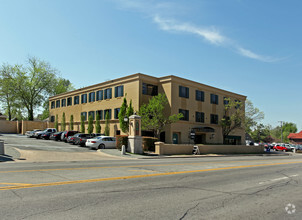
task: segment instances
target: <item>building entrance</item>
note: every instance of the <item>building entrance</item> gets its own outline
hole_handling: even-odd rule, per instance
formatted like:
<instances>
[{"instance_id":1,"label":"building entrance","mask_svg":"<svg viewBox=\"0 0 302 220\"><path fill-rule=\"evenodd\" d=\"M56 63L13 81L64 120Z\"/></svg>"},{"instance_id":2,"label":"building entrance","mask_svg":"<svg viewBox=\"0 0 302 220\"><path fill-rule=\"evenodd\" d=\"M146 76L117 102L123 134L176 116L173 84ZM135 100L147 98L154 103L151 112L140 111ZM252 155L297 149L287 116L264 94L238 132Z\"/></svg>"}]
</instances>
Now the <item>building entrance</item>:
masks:
<instances>
[{"instance_id":1,"label":"building entrance","mask_svg":"<svg viewBox=\"0 0 302 220\"><path fill-rule=\"evenodd\" d=\"M194 143L197 144L205 144L206 142L206 134L196 134L195 136Z\"/></svg>"}]
</instances>

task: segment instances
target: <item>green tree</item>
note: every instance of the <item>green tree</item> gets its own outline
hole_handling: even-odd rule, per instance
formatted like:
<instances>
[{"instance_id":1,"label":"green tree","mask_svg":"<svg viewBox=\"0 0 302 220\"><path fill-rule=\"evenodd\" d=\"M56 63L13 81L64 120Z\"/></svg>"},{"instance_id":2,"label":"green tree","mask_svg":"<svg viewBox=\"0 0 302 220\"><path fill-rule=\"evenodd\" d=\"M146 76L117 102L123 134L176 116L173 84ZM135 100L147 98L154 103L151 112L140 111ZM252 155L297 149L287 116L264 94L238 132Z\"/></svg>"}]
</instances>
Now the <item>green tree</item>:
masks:
<instances>
[{"instance_id":1,"label":"green tree","mask_svg":"<svg viewBox=\"0 0 302 220\"><path fill-rule=\"evenodd\" d=\"M130 102L129 106L128 106L126 98L124 98L123 103L120 109L119 116L118 114L120 126L121 130L125 133L128 133L129 131L129 120L125 121L124 118L127 117L129 119L130 116L134 114L134 110L132 106L132 100L130 100Z\"/></svg>"},{"instance_id":2,"label":"green tree","mask_svg":"<svg viewBox=\"0 0 302 220\"><path fill-rule=\"evenodd\" d=\"M71 115L70 118L70 130L73 130L74 128L74 122L73 115Z\"/></svg>"},{"instance_id":3,"label":"green tree","mask_svg":"<svg viewBox=\"0 0 302 220\"><path fill-rule=\"evenodd\" d=\"M259 110L258 108L254 107L253 103L249 100L246 100L245 105L245 127L246 133L247 133L251 134L252 130L257 126L258 122L264 119L264 113Z\"/></svg>"},{"instance_id":4,"label":"green tree","mask_svg":"<svg viewBox=\"0 0 302 220\"><path fill-rule=\"evenodd\" d=\"M159 138L161 131L163 131L165 126L172 123L176 122L181 118L184 116L180 113L169 116L168 115L164 113L164 109L167 107L168 101L165 94L160 93L156 96L154 96L150 99L148 104L144 104L140 107L139 114L141 116L142 124L142 129L145 130L149 130L153 131L155 137Z\"/></svg>"},{"instance_id":5,"label":"green tree","mask_svg":"<svg viewBox=\"0 0 302 220\"><path fill-rule=\"evenodd\" d=\"M285 122L282 127L281 129L281 126L278 126L276 127L271 131L273 138L278 139L280 142L281 140L285 143L287 143L289 142L288 135L291 133L295 133L297 132L297 128L296 124L295 124L291 122ZM282 130L282 134L281 132Z\"/></svg>"},{"instance_id":6,"label":"green tree","mask_svg":"<svg viewBox=\"0 0 302 220\"><path fill-rule=\"evenodd\" d=\"M272 141L268 141L271 140L270 130L270 126L266 126L262 124L258 124L255 129L251 132L251 136L255 142L270 142Z\"/></svg>"},{"instance_id":7,"label":"green tree","mask_svg":"<svg viewBox=\"0 0 302 220\"><path fill-rule=\"evenodd\" d=\"M18 102L15 90L15 82L12 77L13 73L13 67L7 64L3 64L1 68L0 69L0 101L4 110L8 116L8 120L11 120L14 116L13 111L16 110L17 106L17 102Z\"/></svg>"},{"instance_id":8,"label":"green tree","mask_svg":"<svg viewBox=\"0 0 302 220\"><path fill-rule=\"evenodd\" d=\"M99 112L98 114L97 112L96 117L95 127L96 129L96 133L101 133L100 117L100 116Z\"/></svg>"},{"instance_id":9,"label":"green tree","mask_svg":"<svg viewBox=\"0 0 302 220\"><path fill-rule=\"evenodd\" d=\"M58 115L56 115L55 121L55 125L54 125L57 131L58 131Z\"/></svg>"},{"instance_id":10,"label":"green tree","mask_svg":"<svg viewBox=\"0 0 302 220\"><path fill-rule=\"evenodd\" d=\"M122 132L127 133L128 133L129 129L129 125L127 120L127 123L124 119L126 116L127 111L127 107L128 107L126 98L124 97L122 105L120 109L120 111L118 115L120 127L122 131Z\"/></svg>"},{"instance_id":11,"label":"green tree","mask_svg":"<svg viewBox=\"0 0 302 220\"><path fill-rule=\"evenodd\" d=\"M35 57L29 57L27 61L27 65L3 65L0 70L1 75L0 76L1 83L0 84L0 93L10 91L10 97L5 96L5 94L0 94L2 104L5 103L4 107L7 111L10 117L12 117L11 112L11 106L17 105L16 109L26 109L28 120L34 120L34 111L38 111L39 107L44 106L45 110L40 117L40 119L46 119L49 115L48 110L49 108L48 97L57 94L68 91L73 88L69 80L58 77L58 72L56 69L52 68L50 64Z\"/></svg>"},{"instance_id":12,"label":"green tree","mask_svg":"<svg viewBox=\"0 0 302 220\"><path fill-rule=\"evenodd\" d=\"M126 115L128 118L132 115L134 114L134 110L132 104L132 100L130 100L129 106L128 106ZM129 129L129 120L128 122L128 131Z\"/></svg>"},{"instance_id":13,"label":"green tree","mask_svg":"<svg viewBox=\"0 0 302 220\"><path fill-rule=\"evenodd\" d=\"M16 75L14 79L16 84L16 89L17 97L19 97L22 104L27 110L28 114L28 120L34 120L34 109L35 109L48 98L49 93L53 87L53 81L56 77L57 71L51 67L49 63L40 60L34 57L29 57L27 63L28 61L28 67L18 66L14 67L15 71L14 71Z\"/></svg>"},{"instance_id":14,"label":"green tree","mask_svg":"<svg viewBox=\"0 0 302 220\"><path fill-rule=\"evenodd\" d=\"M236 129L241 128L242 128L242 123L243 125L245 119L244 116L243 104L242 102L233 100L229 98L225 98L224 113L222 119L221 119L219 124L220 124L222 128L223 142L225 145L226 143L227 137L230 133Z\"/></svg>"},{"instance_id":15,"label":"green tree","mask_svg":"<svg viewBox=\"0 0 302 220\"><path fill-rule=\"evenodd\" d=\"M91 134L92 133L94 128L93 125L93 118L91 114L88 118L88 129L87 127L88 134Z\"/></svg>"},{"instance_id":16,"label":"green tree","mask_svg":"<svg viewBox=\"0 0 302 220\"><path fill-rule=\"evenodd\" d=\"M63 112L61 126L61 131L65 131L66 129L66 125L65 112Z\"/></svg>"},{"instance_id":17,"label":"green tree","mask_svg":"<svg viewBox=\"0 0 302 220\"><path fill-rule=\"evenodd\" d=\"M81 133L85 133L85 119L84 115L81 115L81 126L80 131Z\"/></svg>"},{"instance_id":18,"label":"green tree","mask_svg":"<svg viewBox=\"0 0 302 220\"><path fill-rule=\"evenodd\" d=\"M110 134L110 119L108 111L107 110L105 117L105 129L104 134L105 136L109 136Z\"/></svg>"}]
</instances>

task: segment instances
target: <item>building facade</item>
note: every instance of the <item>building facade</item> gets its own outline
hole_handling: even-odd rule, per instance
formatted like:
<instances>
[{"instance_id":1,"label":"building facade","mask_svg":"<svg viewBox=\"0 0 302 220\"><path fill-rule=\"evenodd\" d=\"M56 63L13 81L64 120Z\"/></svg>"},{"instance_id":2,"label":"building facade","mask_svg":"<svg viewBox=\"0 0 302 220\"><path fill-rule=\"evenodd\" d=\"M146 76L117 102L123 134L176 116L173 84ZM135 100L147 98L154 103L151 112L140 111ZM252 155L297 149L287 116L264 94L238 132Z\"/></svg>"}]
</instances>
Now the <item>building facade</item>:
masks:
<instances>
[{"instance_id":1,"label":"building facade","mask_svg":"<svg viewBox=\"0 0 302 220\"><path fill-rule=\"evenodd\" d=\"M168 101L168 105L164 111L167 116L174 114L182 113L184 116L180 121L166 126L164 131L161 134L161 140L167 143L211 143L215 144L223 142L222 131L219 122L223 116L224 112L224 102L225 98L230 98L244 103L247 97L237 94L172 75L158 78L139 73L132 75L101 83L58 95L49 98L50 119L53 123L57 115L59 124L61 123L63 113L65 113L67 128L72 114L74 119L74 129L79 131L81 115L85 116L86 129L88 125L88 118L91 114L95 121L96 114L100 114L101 122L101 133L103 133L105 125L105 116L108 111L110 119L110 136L122 134L119 127L118 114L125 96L128 102L132 100L134 111L138 111L140 106L144 103L148 103L149 99L161 92L167 96ZM228 136L230 144L240 144L245 142L245 134L244 129L237 129ZM192 140L190 135L193 131L196 139ZM143 134L148 134L148 131L143 131Z\"/></svg>"},{"instance_id":2,"label":"building facade","mask_svg":"<svg viewBox=\"0 0 302 220\"><path fill-rule=\"evenodd\" d=\"M298 132L300 133L290 133L288 136L289 141L290 139L290 143L295 144L300 144L301 146L302 142L302 131Z\"/></svg>"}]
</instances>

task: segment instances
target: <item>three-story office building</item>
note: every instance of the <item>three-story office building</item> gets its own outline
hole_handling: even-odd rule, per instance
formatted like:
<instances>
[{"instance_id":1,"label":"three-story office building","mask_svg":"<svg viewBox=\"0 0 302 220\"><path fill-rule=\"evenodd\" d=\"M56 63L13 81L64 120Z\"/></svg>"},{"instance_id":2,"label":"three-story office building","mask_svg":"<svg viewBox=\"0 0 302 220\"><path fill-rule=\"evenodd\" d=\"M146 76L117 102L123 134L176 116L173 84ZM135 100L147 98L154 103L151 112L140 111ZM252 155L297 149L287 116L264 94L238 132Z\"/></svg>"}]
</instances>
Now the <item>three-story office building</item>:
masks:
<instances>
[{"instance_id":1,"label":"three-story office building","mask_svg":"<svg viewBox=\"0 0 302 220\"><path fill-rule=\"evenodd\" d=\"M58 95L49 98L50 116L50 120L54 121L57 114L59 123L61 122L63 113L65 113L67 128L68 128L70 116L73 115L74 119L74 129L79 130L81 115L85 117L86 125L90 114L95 121L96 114L99 114L101 119L101 131L104 132L105 116L108 111L110 119L110 135L117 135L122 134L119 127L118 114L125 96L128 102L132 100L134 110L138 111L141 105L148 102L151 97L161 93L167 94L168 104L164 112L168 116L173 114L182 113L184 117L179 121L170 125L167 125L161 135L161 140L167 143L193 143L190 137L192 130L195 134L195 143L211 143L215 144L223 142L222 131L219 122L222 118L224 113L224 98L230 98L245 103L246 96L241 95L182 78L173 75L158 78L139 73L132 75L101 83ZM228 137L230 144L239 144L244 143L245 133L243 128L234 130ZM143 131L143 134L151 134L147 131Z\"/></svg>"}]
</instances>

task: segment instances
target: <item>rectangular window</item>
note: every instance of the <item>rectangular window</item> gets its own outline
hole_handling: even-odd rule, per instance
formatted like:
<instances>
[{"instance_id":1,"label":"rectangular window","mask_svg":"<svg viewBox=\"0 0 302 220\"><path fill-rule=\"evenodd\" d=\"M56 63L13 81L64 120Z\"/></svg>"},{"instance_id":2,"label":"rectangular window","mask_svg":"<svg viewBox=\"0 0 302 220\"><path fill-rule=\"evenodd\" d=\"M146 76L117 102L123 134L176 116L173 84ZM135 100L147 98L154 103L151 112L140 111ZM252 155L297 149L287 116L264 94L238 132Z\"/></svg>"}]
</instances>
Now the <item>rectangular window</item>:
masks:
<instances>
[{"instance_id":1,"label":"rectangular window","mask_svg":"<svg viewBox=\"0 0 302 220\"><path fill-rule=\"evenodd\" d=\"M189 110L179 109L179 113L182 113L183 115L183 117L179 120L189 121Z\"/></svg>"},{"instance_id":2,"label":"rectangular window","mask_svg":"<svg viewBox=\"0 0 302 220\"><path fill-rule=\"evenodd\" d=\"M89 102L94 102L95 100L95 92L91 92L90 94L89 92Z\"/></svg>"},{"instance_id":3,"label":"rectangular window","mask_svg":"<svg viewBox=\"0 0 302 220\"><path fill-rule=\"evenodd\" d=\"M179 86L179 97L188 98L189 98L189 88L187 87Z\"/></svg>"},{"instance_id":4,"label":"rectangular window","mask_svg":"<svg viewBox=\"0 0 302 220\"><path fill-rule=\"evenodd\" d=\"M67 106L71 106L72 104L72 97L68 97L70 98L67 98Z\"/></svg>"},{"instance_id":5,"label":"rectangular window","mask_svg":"<svg viewBox=\"0 0 302 220\"><path fill-rule=\"evenodd\" d=\"M202 91L196 90L196 99L197 101L201 101L204 102L204 92Z\"/></svg>"},{"instance_id":6,"label":"rectangular window","mask_svg":"<svg viewBox=\"0 0 302 220\"><path fill-rule=\"evenodd\" d=\"M112 88L107 88L109 89L105 89L104 92L104 99L111 99L112 97Z\"/></svg>"},{"instance_id":7,"label":"rectangular window","mask_svg":"<svg viewBox=\"0 0 302 220\"><path fill-rule=\"evenodd\" d=\"M103 100L103 90L99 90L101 91L97 91L96 94L96 101Z\"/></svg>"},{"instance_id":8,"label":"rectangular window","mask_svg":"<svg viewBox=\"0 0 302 220\"><path fill-rule=\"evenodd\" d=\"M74 105L80 104L79 103L79 96L74 96Z\"/></svg>"},{"instance_id":9,"label":"rectangular window","mask_svg":"<svg viewBox=\"0 0 302 220\"><path fill-rule=\"evenodd\" d=\"M240 108L242 104L241 105L241 101L237 100L235 100L235 105L236 103L235 108L236 109Z\"/></svg>"},{"instance_id":10,"label":"rectangular window","mask_svg":"<svg viewBox=\"0 0 302 220\"><path fill-rule=\"evenodd\" d=\"M81 103L84 104L82 103L87 103L87 94L82 94L81 97Z\"/></svg>"},{"instance_id":11,"label":"rectangular window","mask_svg":"<svg viewBox=\"0 0 302 220\"><path fill-rule=\"evenodd\" d=\"M50 122L55 122L55 116L51 116L50 118Z\"/></svg>"},{"instance_id":12,"label":"rectangular window","mask_svg":"<svg viewBox=\"0 0 302 220\"><path fill-rule=\"evenodd\" d=\"M94 111L90 111L89 113L88 111L88 120L91 115L94 121L95 119L95 112Z\"/></svg>"},{"instance_id":13,"label":"rectangular window","mask_svg":"<svg viewBox=\"0 0 302 220\"><path fill-rule=\"evenodd\" d=\"M62 99L61 102L61 106L64 107L66 106L66 99Z\"/></svg>"},{"instance_id":14,"label":"rectangular window","mask_svg":"<svg viewBox=\"0 0 302 220\"><path fill-rule=\"evenodd\" d=\"M57 100L56 103L56 108L59 108L60 106L60 100Z\"/></svg>"},{"instance_id":15,"label":"rectangular window","mask_svg":"<svg viewBox=\"0 0 302 220\"><path fill-rule=\"evenodd\" d=\"M218 95L212 94L211 95L211 104L217 104L218 106Z\"/></svg>"},{"instance_id":16,"label":"rectangular window","mask_svg":"<svg viewBox=\"0 0 302 220\"><path fill-rule=\"evenodd\" d=\"M106 115L108 111L109 119L111 119L111 109L107 109L105 110L104 111L104 120L106 120Z\"/></svg>"},{"instance_id":17,"label":"rectangular window","mask_svg":"<svg viewBox=\"0 0 302 220\"><path fill-rule=\"evenodd\" d=\"M51 109L54 109L55 107L55 101L52 101L51 104Z\"/></svg>"},{"instance_id":18,"label":"rectangular window","mask_svg":"<svg viewBox=\"0 0 302 220\"><path fill-rule=\"evenodd\" d=\"M87 112L82 112L81 115L81 117L84 116L84 121L87 121Z\"/></svg>"},{"instance_id":19,"label":"rectangular window","mask_svg":"<svg viewBox=\"0 0 302 220\"><path fill-rule=\"evenodd\" d=\"M115 97L122 97L124 93L124 86L119 86L115 87Z\"/></svg>"},{"instance_id":20,"label":"rectangular window","mask_svg":"<svg viewBox=\"0 0 302 220\"><path fill-rule=\"evenodd\" d=\"M120 108L115 108L114 111L114 118L116 119L120 119L118 117L119 111L120 113Z\"/></svg>"},{"instance_id":21,"label":"rectangular window","mask_svg":"<svg viewBox=\"0 0 302 220\"><path fill-rule=\"evenodd\" d=\"M218 115L214 114L211 114L210 117L210 123L213 124L218 124Z\"/></svg>"},{"instance_id":22,"label":"rectangular window","mask_svg":"<svg viewBox=\"0 0 302 220\"><path fill-rule=\"evenodd\" d=\"M142 85L142 92L144 95L157 96L158 94L158 86L144 83Z\"/></svg>"},{"instance_id":23,"label":"rectangular window","mask_svg":"<svg viewBox=\"0 0 302 220\"><path fill-rule=\"evenodd\" d=\"M229 103L229 98L225 97L224 98L224 105L228 105Z\"/></svg>"},{"instance_id":24,"label":"rectangular window","mask_svg":"<svg viewBox=\"0 0 302 220\"><path fill-rule=\"evenodd\" d=\"M204 123L204 113L202 112L196 112L196 122Z\"/></svg>"},{"instance_id":25,"label":"rectangular window","mask_svg":"<svg viewBox=\"0 0 302 220\"><path fill-rule=\"evenodd\" d=\"M103 110L98 110L97 112L96 110L96 115L99 114L100 118L100 120L103 120Z\"/></svg>"}]
</instances>

